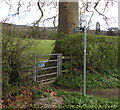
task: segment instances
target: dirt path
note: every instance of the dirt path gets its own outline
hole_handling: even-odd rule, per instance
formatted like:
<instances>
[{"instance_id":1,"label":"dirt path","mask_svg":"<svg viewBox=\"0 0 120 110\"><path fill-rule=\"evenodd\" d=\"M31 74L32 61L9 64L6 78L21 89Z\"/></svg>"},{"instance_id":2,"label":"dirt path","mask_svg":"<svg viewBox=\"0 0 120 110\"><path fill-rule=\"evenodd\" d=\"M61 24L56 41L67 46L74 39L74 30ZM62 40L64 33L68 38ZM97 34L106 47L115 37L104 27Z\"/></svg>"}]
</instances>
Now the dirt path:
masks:
<instances>
[{"instance_id":1,"label":"dirt path","mask_svg":"<svg viewBox=\"0 0 120 110\"><path fill-rule=\"evenodd\" d=\"M91 90L87 92L89 95L100 96L100 97L109 98L115 98L113 97L118 98L120 98L119 94L120 88L119 89L117 88L110 88L112 89L107 89L95 90Z\"/></svg>"},{"instance_id":2,"label":"dirt path","mask_svg":"<svg viewBox=\"0 0 120 110\"><path fill-rule=\"evenodd\" d=\"M88 96L89 95L98 96L106 98L115 98L113 97L118 98L120 98L119 92L120 90L120 88L113 88L109 89L105 89L95 90L91 90L87 91ZM50 84L57 89L61 90L65 90L73 92L74 91L78 91L76 92L80 91L82 94L82 89L70 89L65 87L55 86L54 84Z\"/></svg>"}]
</instances>

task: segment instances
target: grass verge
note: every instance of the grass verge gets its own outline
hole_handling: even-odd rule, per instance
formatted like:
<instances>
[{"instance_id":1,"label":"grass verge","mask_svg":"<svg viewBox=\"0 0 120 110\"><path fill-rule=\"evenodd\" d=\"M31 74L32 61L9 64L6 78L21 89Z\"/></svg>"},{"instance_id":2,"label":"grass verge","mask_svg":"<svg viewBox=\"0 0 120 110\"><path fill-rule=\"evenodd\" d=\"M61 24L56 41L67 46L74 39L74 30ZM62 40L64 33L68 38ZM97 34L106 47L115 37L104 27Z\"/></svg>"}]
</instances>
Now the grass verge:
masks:
<instances>
[{"instance_id":1,"label":"grass verge","mask_svg":"<svg viewBox=\"0 0 120 110\"><path fill-rule=\"evenodd\" d=\"M120 79L119 76L120 70L118 69L113 69L109 71L106 71L102 74L98 73L98 74L87 73L86 79L87 83L86 81L87 90L96 89L100 89L111 88L120 87L119 83L118 85ZM72 72L74 73L70 73L64 74L58 77L55 83L57 85L70 88L83 88L83 73L77 72Z\"/></svg>"},{"instance_id":2,"label":"grass verge","mask_svg":"<svg viewBox=\"0 0 120 110\"><path fill-rule=\"evenodd\" d=\"M114 98L108 99L95 96L88 95L84 96L81 93L77 92L73 92L62 90L56 89L53 87L48 85L44 86L45 87L38 85L34 85L36 86L28 87L21 87L21 89L17 95L15 96L11 96L4 102L6 102L3 108L39 108L43 107L45 108L49 108L53 107L58 108L72 109L75 108L80 109L87 108L85 109L93 108L97 109L100 108L104 109L105 108L119 108L119 106L118 101L119 103L120 99L116 98Z\"/></svg>"},{"instance_id":3,"label":"grass verge","mask_svg":"<svg viewBox=\"0 0 120 110\"><path fill-rule=\"evenodd\" d=\"M96 109L100 108L104 109L105 108L120 108L118 107L119 105L118 106L119 99L117 98L107 99L99 97L87 95L88 96L84 96L78 92L59 91L59 93L62 97L63 96L64 101L63 103L65 104L61 105L60 104L60 108L68 108L70 109L75 108L79 109L80 108L85 108L87 109L92 108L96 108Z\"/></svg>"}]
</instances>

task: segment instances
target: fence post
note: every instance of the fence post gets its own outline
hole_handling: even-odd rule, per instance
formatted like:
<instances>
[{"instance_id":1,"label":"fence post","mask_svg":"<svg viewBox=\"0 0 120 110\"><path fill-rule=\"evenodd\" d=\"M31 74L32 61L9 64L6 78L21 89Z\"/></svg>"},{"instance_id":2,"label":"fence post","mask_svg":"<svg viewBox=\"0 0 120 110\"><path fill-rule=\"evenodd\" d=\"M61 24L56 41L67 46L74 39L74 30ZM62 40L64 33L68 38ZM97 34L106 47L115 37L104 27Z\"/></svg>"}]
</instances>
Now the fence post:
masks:
<instances>
[{"instance_id":1,"label":"fence post","mask_svg":"<svg viewBox=\"0 0 120 110\"><path fill-rule=\"evenodd\" d=\"M58 61L58 66L57 64L58 68L58 72L57 76L59 76L61 74L62 66L62 54L58 54L58 59L57 57Z\"/></svg>"},{"instance_id":2,"label":"fence post","mask_svg":"<svg viewBox=\"0 0 120 110\"><path fill-rule=\"evenodd\" d=\"M35 64L34 69L34 73L33 78L34 82L37 82L37 55L35 55L35 57L34 64L35 62L34 66Z\"/></svg>"}]
</instances>

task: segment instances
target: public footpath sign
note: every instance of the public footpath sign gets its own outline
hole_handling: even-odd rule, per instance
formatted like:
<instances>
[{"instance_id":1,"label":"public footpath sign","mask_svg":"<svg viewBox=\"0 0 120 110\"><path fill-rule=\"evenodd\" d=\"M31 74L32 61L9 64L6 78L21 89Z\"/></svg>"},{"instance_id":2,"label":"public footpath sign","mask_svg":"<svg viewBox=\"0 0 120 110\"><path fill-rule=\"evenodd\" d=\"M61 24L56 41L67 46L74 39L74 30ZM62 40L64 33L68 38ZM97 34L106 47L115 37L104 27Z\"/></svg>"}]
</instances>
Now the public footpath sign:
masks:
<instances>
[{"instance_id":1,"label":"public footpath sign","mask_svg":"<svg viewBox=\"0 0 120 110\"><path fill-rule=\"evenodd\" d=\"M83 93L85 97L86 95L86 46L87 48L86 44L86 40L87 42L86 37L86 27L84 27L84 84Z\"/></svg>"},{"instance_id":2,"label":"public footpath sign","mask_svg":"<svg viewBox=\"0 0 120 110\"><path fill-rule=\"evenodd\" d=\"M75 27L74 30L74 32L84 32L84 27Z\"/></svg>"},{"instance_id":3,"label":"public footpath sign","mask_svg":"<svg viewBox=\"0 0 120 110\"><path fill-rule=\"evenodd\" d=\"M74 32L83 32L84 34L84 70L83 68L84 72L84 77L83 82L84 80L83 89L83 95L86 96L86 27L85 26L83 27L76 27L74 28Z\"/></svg>"},{"instance_id":4,"label":"public footpath sign","mask_svg":"<svg viewBox=\"0 0 120 110\"><path fill-rule=\"evenodd\" d=\"M46 62L42 61L38 64L38 67L45 67L45 63Z\"/></svg>"}]
</instances>

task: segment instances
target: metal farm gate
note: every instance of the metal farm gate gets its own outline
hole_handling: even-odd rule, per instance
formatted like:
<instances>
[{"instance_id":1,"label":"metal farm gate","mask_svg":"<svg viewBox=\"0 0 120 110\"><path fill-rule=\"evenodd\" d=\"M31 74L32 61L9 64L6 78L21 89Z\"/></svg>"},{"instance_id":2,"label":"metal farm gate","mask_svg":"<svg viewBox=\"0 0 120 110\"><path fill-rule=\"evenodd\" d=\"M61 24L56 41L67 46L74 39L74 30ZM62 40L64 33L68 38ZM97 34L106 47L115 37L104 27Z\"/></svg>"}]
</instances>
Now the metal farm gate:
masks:
<instances>
[{"instance_id":1,"label":"metal farm gate","mask_svg":"<svg viewBox=\"0 0 120 110\"><path fill-rule=\"evenodd\" d=\"M21 56L23 56L22 58L23 62L23 66L22 70L24 71L23 73L27 74L25 73L29 74L31 80L32 78L34 82L45 82L50 81L54 79L60 75L61 74L62 64L62 54L46 54L30 53L23 53L25 54Z\"/></svg>"},{"instance_id":2,"label":"metal farm gate","mask_svg":"<svg viewBox=\"0 0 120 110\"><path fill-rule=\"evenodd\" d=\"M62 55L60 54L43 54L41 55L36 55L34 70L33 79L35 82L44 82L49 81L54 79L61 74L61 69L62 59Z\"/></svg>"}]
</instances>

